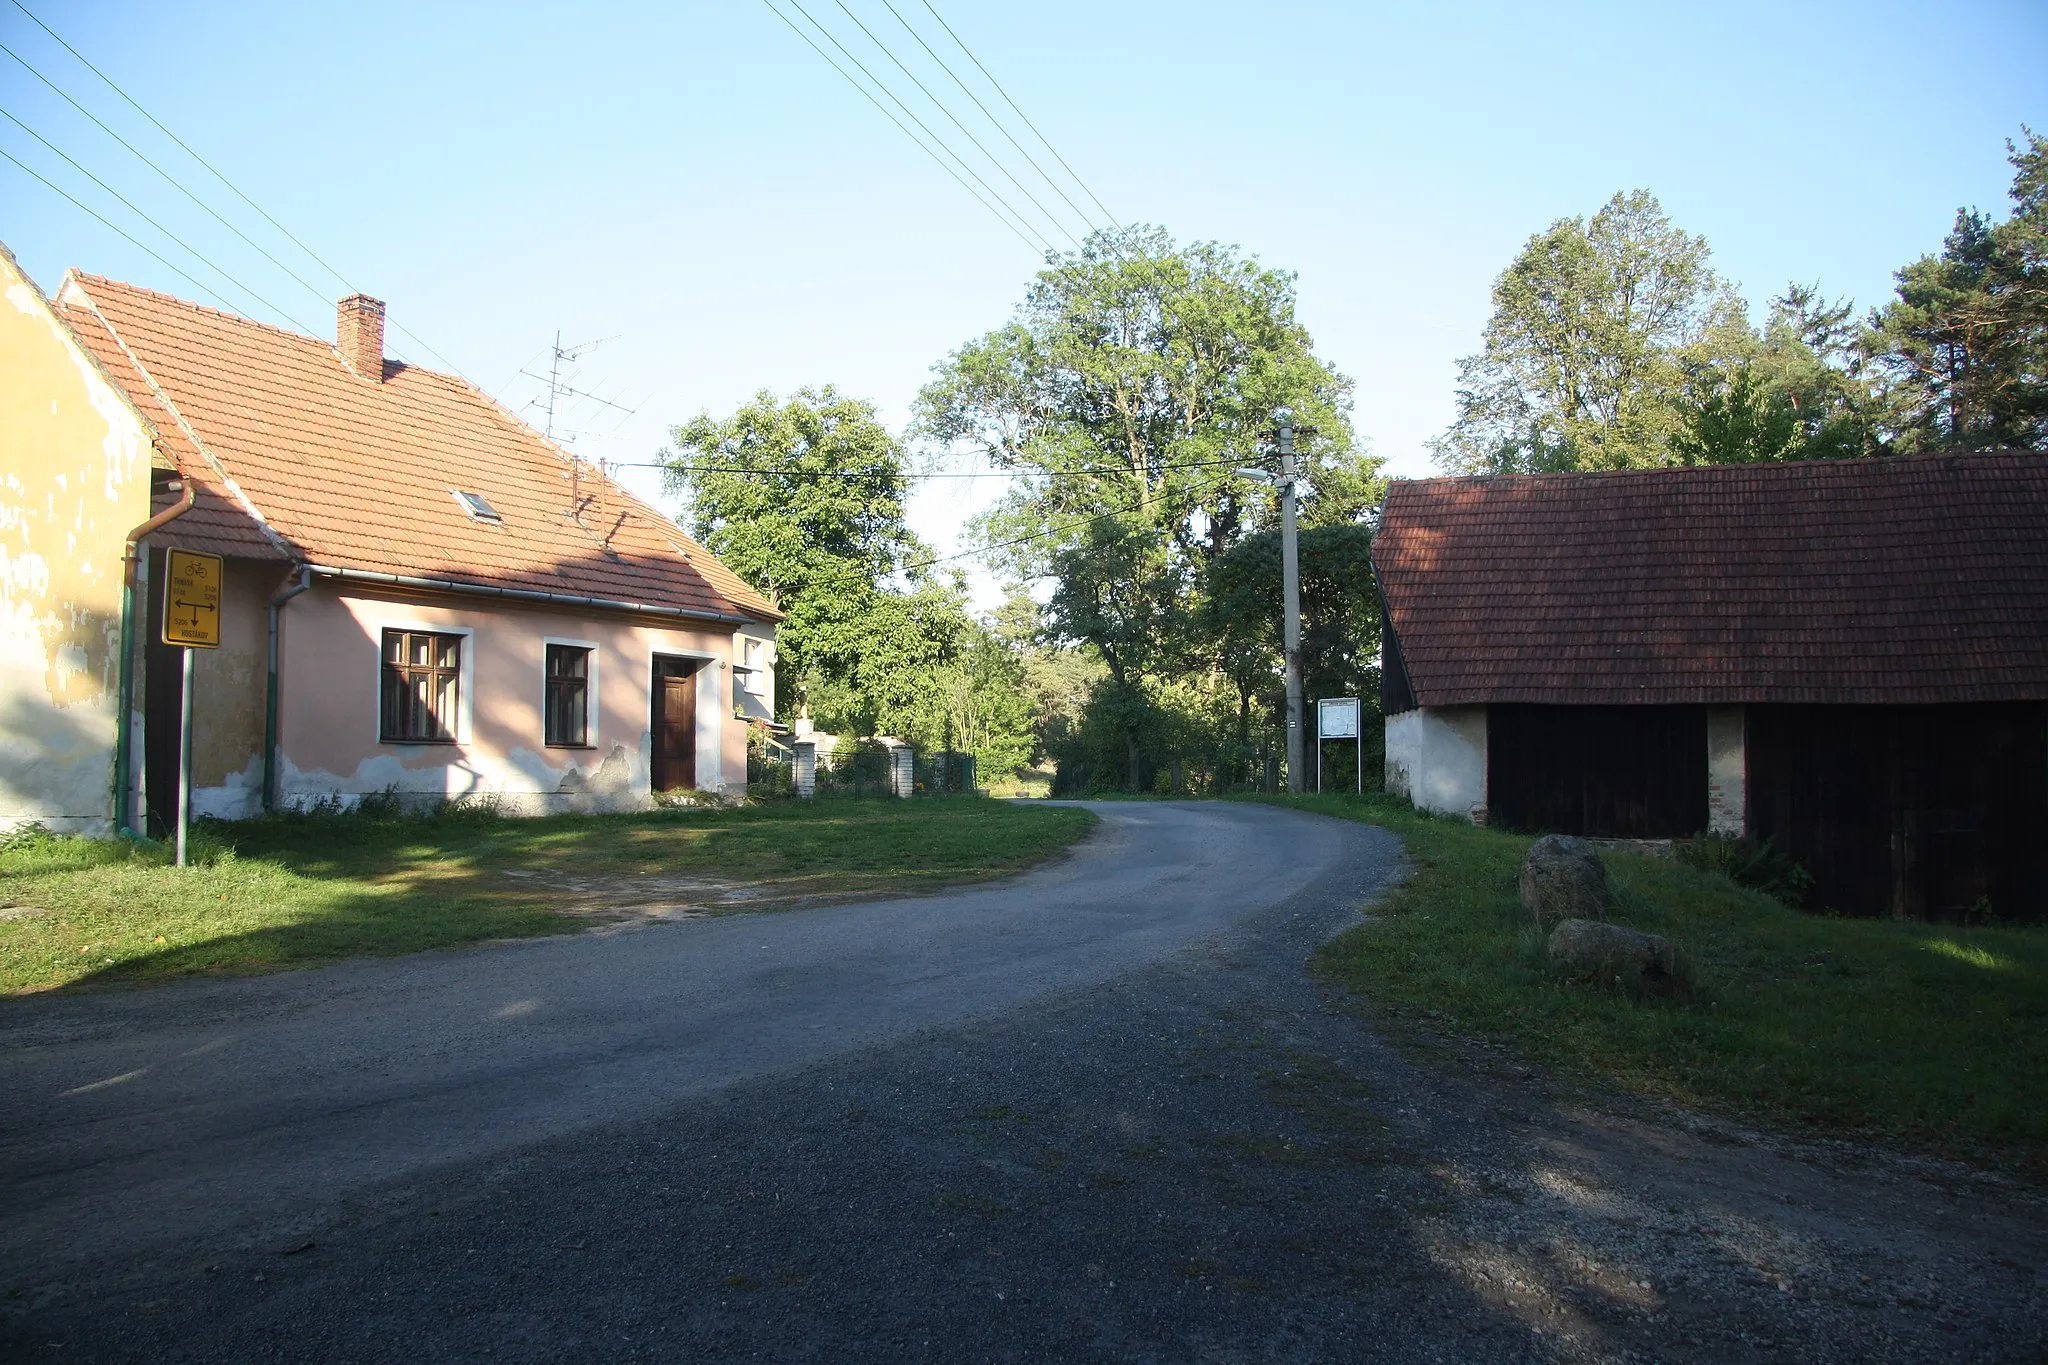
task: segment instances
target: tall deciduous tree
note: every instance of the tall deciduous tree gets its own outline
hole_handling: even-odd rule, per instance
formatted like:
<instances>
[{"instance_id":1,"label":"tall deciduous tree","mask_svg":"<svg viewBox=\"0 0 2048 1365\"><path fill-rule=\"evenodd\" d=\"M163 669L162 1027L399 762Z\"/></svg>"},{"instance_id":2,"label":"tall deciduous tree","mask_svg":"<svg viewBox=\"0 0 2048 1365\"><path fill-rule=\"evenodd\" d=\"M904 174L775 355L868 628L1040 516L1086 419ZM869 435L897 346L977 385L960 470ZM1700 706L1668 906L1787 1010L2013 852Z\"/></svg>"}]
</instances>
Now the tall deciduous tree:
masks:
<instances>
[{"instance_id":1,"label":"tall deciduous tree","mask_svg":"<svg viewBox=\"0 0 2048 1365\"><path fill-rule=\"evenodd\" d=\"M724 563L768 593L788 615L779 634L778 714L824 709L820 722L865 733L914 728L930 707L932 681L953 659L967 622L960 588L916 567L931 555L905 525L906 463L902 445L878 422L872 404L841 395L827 385L780 400L766 390L724 420L704 414L672 430L669 485L687 499L692 530Z\"/></svg>"},{"instance_id":2,"label":"tall deciduous tree","mask_svg":"<svg viewBox=\"0 0 2048 1365\"><path fill-rule=\"evenodd\" d=\"M1053 639L1089 646L1110 674L1092 702L1098 725L1122 737L1130 782L1137 782L1145 736L1162 730L1162 681L1221 677L1221 652L1200 611L1209 566L1245 536L1275 520L1273 491L1232 471L1266 454L1274 409L1290 405L1304 429L1315 516L1330 521L1361 514L1377 495L1377 464L1357 448L1348 419L1350 383L1315 355L1308 333L1295 317L1294 277L1216 243L1177 244L1163 229L1142 228L1094 234L1075 252L1048 260L1009 324L965 345L943 362L919 399L919 430L936 443L971 446L1023 477L980 528L986 542L1002 550L1013 578L1054 581L1042 624Z\"/></svg>"},{"instance_id":3,"label":"tall deciduous tree","mask_svg":"<svg viewBox=\"0 0 2048 1365\"><path fill-rule=\"evenodd\" d=\"M1897 272L1897 297L1873 314L1864 347L1887 378L1887 416L1898 450L2048 446L2048 139L2028 130L2024 147L2007 144L2013 168L2013 214L2002 224L1975 210L1961 210L1940 254L1924 257Z\"/></svg>"},{"instance_id":4,"label":"tall deciduous tree","mask_svg":"<svg viewBox=\"0 0 2048 1365\"><path fill-rule=\"evenodd\" d=\"M1654 196L1642 190L1617 195L1590 219L1561 219L1529 241L1496 283L1482 351L1461 361L1457 418L1432 448L1440 464L1456 472L1504 472L1635 467L1666 462L1678 423L1676 398L1683 381L1681 353L1713 348L1716 334L1742 329L1740 304L1710 269L1707 243L1672 226Z\"/></svg>"}]
</instances>

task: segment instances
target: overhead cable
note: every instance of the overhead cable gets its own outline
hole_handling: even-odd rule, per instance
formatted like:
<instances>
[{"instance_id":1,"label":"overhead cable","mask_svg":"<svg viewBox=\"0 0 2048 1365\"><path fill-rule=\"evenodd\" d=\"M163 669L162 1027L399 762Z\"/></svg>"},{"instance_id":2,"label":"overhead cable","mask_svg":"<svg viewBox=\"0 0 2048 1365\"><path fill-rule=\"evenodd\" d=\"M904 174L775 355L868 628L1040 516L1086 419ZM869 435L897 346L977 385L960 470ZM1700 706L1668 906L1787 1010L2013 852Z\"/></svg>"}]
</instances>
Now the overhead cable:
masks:
<instances>
[{"instance_id":1,"label":"overhead cable","mask_svg":"<svg viewBox=\"0 0 2048 1365\"><path fill-rule=\"evenodd\" d=\"M40 71L10 48L0 43L0 48L63 99L161 177L299 284L323 299L325 295L291 270L195 194L181 182L116 132ZM291 317L275 306L265 304L283 317Z\"/></svg>"},{"instance_id":2,"label":"overhead cable","mask_svg":"<svg viewBox=\"0 0 2048 1365\"><path fill-rule=\"evenodd\" d=\"M197 280L188 273L22 162L4 149L0 149L0 158L4 158L60 196L153 258L224 308L233 309L214 289Z\"/></svg>"},{"instance_id":3,"label":"overhead cable","mask_svg":"<svg viewBox=\"0 0 2048 1365\"><path fill-rule=\"evenodd\" d=\"M1050 244L976 172L961 159L858 60L808 13L797 0L788 1L837 48L949 156L988 190L990 196L1005 207L999 209L971 186L929 146L915 135L862 85L770 0L762 0L763 4L825 60L945 170L1015 234L1036 252L1051 252Z\"/></svg>"},{"instance_id":4,"label":"overhead cable","mask_svg":"<svg viewBox=\"0 0 2048 1365\"><path fill-rule=\"evenodd\" d=\"M885 8L968 97L996 129L1003 135L1047 185L1052 188L1085 225L1093 229L1098 226L1087 212L1079 206L1058 182L989 109L952 68L903 17L890 0L881 0Z\"/></svg>"},{"instance_id":5,"label":"overhead cable","mask_svg":"<svg viewBox=\"0 0 2048 1365\"><path fill-rule=\"evenodd\" d=\"M999 550L1010 548L1073 531L1100 521L1122 516L1141 509L1146 501L1142 498L1131 504L1076 519L1059 526L1026 535L984 545L948 556L937 557L904 567L904 572L913 572L961 559L977 557ZM1229 483L1230 479L1222 479L1199 491L1205 493L1219 491Z\"/></svg>"},{"instance_id":6,"label":"overhead cable","mask_svg":"<svg viewBox=\"0 0 2048 1365\"><path fill-rule=\"evenodd\" d=\"M19 0L10 2L134 109L351 293L359 292L352 283L173 132ZM298 275L112 130L12 50L0 45L9 55L172 184L296 282L327 303L327 295ZM390 326L460 377L460 368L396 319L390 320Z\"/></svg>"},{"instance_id":7,"label":"overhead cable","mask_svg":"<svg viewBox=\"0 0 2048 1365\"><path fill-rule=\"evenodd\" d=\"M951 28L929 0L920 0L960 49L974 64L1061 166L1102 212L1113 226L1121 222L1065 160L1010 96L1008 92Z\"/></svg>"},{"instance_id":8,"label":"overhead cable","mask_svg":"<svg viewBox=\"0 0 2048 1365\"><path fill-rule=\"evenodd\" d=\"M687 464L665 461L638 462L610 461L611 468L646 468L688 473L729 473L802 480L833 477L850 478L874 477L876 471L823 469L767 468L741 464ZM909 480L944 478L1008 478L1031 472L1041 473L1047 477L1077 477L1108 478L1131 474L1128 468L1069 471L1031 471L1009 470L900 472L894 476ZM1233 456L1224 458L1173 462L1150 467L1147 473L1160 474L1182 470L1244 465L1247 456Z\"/></svg>"},{"instance_id":9,"label":"overhead cable","mask_svg":"<svg viewBox=\"0 0 2048 1365\"><path fill-rule=\"evenodd\" d=\"M303 328L304 324L239 280L175 234L7 110L0 107L0 114L39 142L133 212L169 240L263 307Z\"/></svg>"},{"instance_id":10,"label":"overhead cable","mask_svg":"<svg viewBox=\"0 0 2048 1365\"><path fill-rule=\"evenodd\" d=\"M938 108L984 157L1014 185L1048 222L1078 248L1081 242L1060 219L1045 208L1043 204L961 121L944 102L938 100L918 77L873 32L842 0L834 0L838 6L885 56L891 61L934 106Z\"/></svg>"}]
</instances>

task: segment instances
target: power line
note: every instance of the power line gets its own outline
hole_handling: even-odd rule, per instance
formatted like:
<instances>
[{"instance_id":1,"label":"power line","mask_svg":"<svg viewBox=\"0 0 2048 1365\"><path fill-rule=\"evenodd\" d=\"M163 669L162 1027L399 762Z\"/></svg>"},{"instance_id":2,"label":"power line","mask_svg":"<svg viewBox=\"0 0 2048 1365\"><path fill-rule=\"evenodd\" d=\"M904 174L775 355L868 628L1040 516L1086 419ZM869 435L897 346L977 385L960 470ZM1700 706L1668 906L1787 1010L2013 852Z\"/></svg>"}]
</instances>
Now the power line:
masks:
<instances>
[{"instance_id":1,"label":"power line","mask_svg":"<svg viewBox=\"0 0 2048 1365\"><path fill-rule=\"evenodd\" d=\"M1038 174L1062 199L1091 230L1096 226L1088 213L1075 203L1063 188L993 114L952 68L903 17L890 0L881 0L885 8L969 98L988 120L1026 160Z\"/></svg>"},{"instance_id":2,"label":"power line","mask_svg":"<svg viewBox=\"0 0 2048 1365\"><path fill-rule=\"evenodd\" d=\"M4 149L0 149L0 158L4 158L60 196L153 258L191 285L197 290L225 308L229 307L228 303L213 289L199 281L154 250L17 159Z\"/></svg>"},{"instance_id":3,"label":"power line","mask_svg":"<svg viewBox=\"0 0 2048 1365\"><path fill-rule=\"evenodd\" d=\"M985 545L951 555L938 557L904 567L904 572L913 572L961 559L974 557L1067 533L1103 520L1121 516L1140 509L1146 500L1142 498L1130 504L1087 516L1035 533ZM1230 480L1222 479L1199 491L1205 493L1219 491Z\"/></svg>"},{"instance_id":4,"label":"power line","mask_svg":"<svg viewBox=\"0 0 2048 1365\"><path fill-rule=\"evenodd\" d=\"M969 185L928 146L914 135L870 93L849 74L792 21L769 0L763 0L764 4L816 51L859 91L873 103L903 131L966 188L1007 226L1037 252L1047 252L1051 250L1049 242L1039 233L991 186L976 172L955 154L949 146L906 106L883 84L828 31L822 27L802 6L797 0L789 0L792 6L836 47L879 89L894 103L935 143L987 190L990 195L1007 210L1008 217ZM1031 241L1032 236L1039 238L1036 242ZM1021 228L1017 224L1025 224Z\"/></svg>"},{"instance_id":5,"label":"power line","mask_svg":"<svg viewBox=\"0 0 2048 1365\"><path fill-rule=\"evenodd\" d=\"M298 283L324 300L324 294L297 275L210 206L201 200L179 181L88 110L74 98L10 48L0 43L0 48L63 99L194 203L209 214ZM273 305L265 304L275 312L288 319L292 316Z\"/></svg>"},{"instance_id":6,"label":"power line","mask_svg":"<svg viewBox=\"0 0 2048 1365\"><path fill-rule=\"evenodd\" d=\"M1102 212L1111 224L1115 225L1121 222L1106 206L1087 184L1060 155L1045 136L1020 108L1000 83L951 28L928 0L921 0L925 7L946 31L948 35L1004 99L1018 116Z\"/></svg>"},{"instance_id":7,"label":"power line","mask_svg":"<svg viewBox=\"0 0 2048 1365\"><path fill-rule=\"evenodd\" d=\"M173 132L19 0L9 0L19 10L182 150L352 293L359 292L353 284ZM326 294L297 275L114 132L23 59L2 45L9 55L141 159L294 280L327 303ZM396 319L390 325L459 377L464 377L460 368Z\"/></svg>"},{"instance_id":8,"label":"power line","mask_svg":"<svg viewBox=\"0 0 2048 1365\"><path fill-rule=\"evenodd\" d=\"M1043 240L1034 243L1019 226L986 199L884 106L800 28L768 0L763 0L764 4L838 73L966 190L973 197L986 208L1015 235L1034 251L1045 251L1047 247Z\"/></svg>"},{"instance_id":9,"label":"power line","mask_svg":"<svg viewBox=\"0 0 2048 1365\"><path fill-rule=\"evenodd\" d=\"M4 116L133 212L175 244L262 306L302 327L288 312L267 300L253 289L237 279L160 223L6 109L0 107L0 116Z\"/></svg>"},{"instance_id":10,"label":"power line","mask_svg":"<svg viewBox=\"0 0 2048 1365\"><path fill-rule=\"evenodd\" d=\"M1064 235L1078 248L1081 243L999 159L995 157L943 102L939 101L916 75L872 31L842 0L835 0L836 4L933 105L939 109L984 157L1011 182L1055 229Z\"/></svg>"},{"instance_id":11,"label":"power line","mask_svg":"<svg viewBox=\"0 0 2048 1365\"><path fill-rule=\"evenodd\" d=\"M874 477L874 472L866 470L822 470L780 469L731 464L683 464L661 461L640 462L614 461L608 465L613 468L642 468L694 473L731 473L802 480L833 477L848 478ZM911 481L940 478L979 478L1028 476L1025 470L983 470L966 472L956 471L902 472L894 476ZM1249 457L1231 456L1225 458L1176 462L1156 466L1147 472L1158 473L1244 465ZM1071 471L1040 471L1047 477L1111 477L1131 473L1125 468Z\"/></svg>"},{"instance_id":12,"label":"power line","mask_svg":"<svg viewBox=\"0 0 2048 1365\"><path fill-rule=\"evenodd\" d=\"M339 272L264 210L186 143L130 96L117 84L18 0L9 1L26 16L167 137L301 250L347 288L354 289Z\"/></svg>"}]
</instances>

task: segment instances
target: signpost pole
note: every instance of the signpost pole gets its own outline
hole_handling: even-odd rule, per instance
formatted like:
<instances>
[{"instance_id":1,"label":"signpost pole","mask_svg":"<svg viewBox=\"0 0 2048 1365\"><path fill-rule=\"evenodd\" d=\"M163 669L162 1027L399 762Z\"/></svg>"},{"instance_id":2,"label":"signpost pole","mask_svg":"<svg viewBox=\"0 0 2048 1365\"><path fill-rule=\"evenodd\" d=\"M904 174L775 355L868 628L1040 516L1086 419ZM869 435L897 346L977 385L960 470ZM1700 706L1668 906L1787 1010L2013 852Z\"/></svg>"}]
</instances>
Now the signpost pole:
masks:
<instances>
[{"instance_id":1,"label":"signpost pole","mask_svg":"<svg viewBox=\"0 0 2048 1365\"><path fill-rule=\"evenodd\" d=\"M220 616L224 561L221 556L172 548L166 552L163 615L163 643L180 647L182 669L174 865L187 867L191 797L195 688L194 649L220 647Z\"/></svg>"},{"instance_id":2,"label":"signpost pole","mask_svg":"<svg viewBox=\"0 0 2048 1365\"><path fill-rule=\"evenodd\" d=\"M1317 793L1321 794L1324 789L1323 765L1324 761L1323 744L1322 704L1319 700L1316 709L1317 718L1316 749Z\"/></svg>"},{"instance_id":3,"label":"signpost pole","mask_svg":"<svg viewBox=\"0 0 2048 1365\"><path fill-rule=\"evenodd\" d=\"M194 649L187 647L181 650L182 658L181 714L175 848L175 865L181 868L187 866L192 764L192 744L194 697Z\"/></svg>"},{"instance_id":4,"label":"signpost pole","mask_svg":"<svg viewBox=\"0 0 2048 1365\"><path fill-rule=\"evenodd\" d=\"M1355 739L1356 779L1356 793L1362 797L1362 751L1363 737L1362 708L1361 704L1359 723L1356 728L1358 732Z\"/></svg>"}]
</instances>

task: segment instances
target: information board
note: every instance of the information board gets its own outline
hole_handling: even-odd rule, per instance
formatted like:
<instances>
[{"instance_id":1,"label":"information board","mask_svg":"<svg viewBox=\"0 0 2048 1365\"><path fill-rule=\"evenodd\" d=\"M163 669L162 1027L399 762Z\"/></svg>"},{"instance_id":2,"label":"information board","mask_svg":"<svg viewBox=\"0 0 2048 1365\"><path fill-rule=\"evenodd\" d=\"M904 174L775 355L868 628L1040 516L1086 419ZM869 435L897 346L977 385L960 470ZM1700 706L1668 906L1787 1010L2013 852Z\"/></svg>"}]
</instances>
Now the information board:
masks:
<instances>
[{"instance_id":1,"label":"information board","mask_svg":"<svg viewBox=\"0 0 2048 1365\"><path fill-rule=\"evenodd\" d=\"M166 555L165 588L163 618L163 640L166 644L191 648L218 648L220 643L220 619L224 564L220 556L171 548Z\"/></svg>"},{"instance_id":2,"label":"information board","mask_svg":"<svg viewBox=\"0 0 2048 1365\"><path fill-rule=\"evenodd\" d=\"M1352 697L1322 699L1318 701L1318 734L1320 739L1358 739L1360 730L1360 699Z\"/></svg>"}]
</instances>

